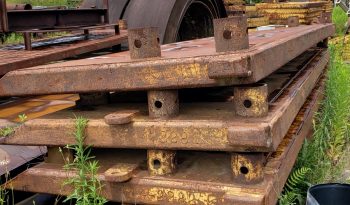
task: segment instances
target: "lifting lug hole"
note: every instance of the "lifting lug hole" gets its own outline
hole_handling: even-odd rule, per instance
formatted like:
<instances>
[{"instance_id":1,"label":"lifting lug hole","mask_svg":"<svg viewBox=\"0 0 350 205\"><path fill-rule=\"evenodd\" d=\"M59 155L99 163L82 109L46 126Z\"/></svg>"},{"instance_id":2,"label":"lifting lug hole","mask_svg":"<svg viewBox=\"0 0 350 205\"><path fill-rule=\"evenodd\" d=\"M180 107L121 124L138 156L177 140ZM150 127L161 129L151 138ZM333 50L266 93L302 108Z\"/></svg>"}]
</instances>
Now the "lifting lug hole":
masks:
<instances>
[{"instance_id":1,"label":"lifting lug hole","mask_svg":"<svg viewBox=\"0 0 350 205\"><path fill-rule=\"evenodd\" d=\"M228 40L232 38L232 32L228 30L224 30L223 35L224 39L227 39Z\"/></svg>"},{"instance_id":2,"label":"lifting lug hole","mask_svg":"<svg viewBox=\"0 0 350 205\"><path fill-rule=\"evenodd\" d=\"M251 100L244 100L243 104L245 108L251 108L252 104Z\"/></svg>"},{"instance_id":3,"label":"lifting lug hole","mask_svg":"<svg viewBox=\"0 0 350 205\"><path fill-rule=\"evenodd\" d=\"M155 106L155 107L159 109L162 108L163 104L162 102L157 100L157 102L156 100L154 104Z\"/></svg>"},{"instance_id":4,"label":"lifting lug hole","mask_svg":"<svg viewBox=\"0 0 350 205\"><path fill-rule=\"evenodd\" d=\"M247 167L243 166L240 168L240 170L241 174L245 174L244 175L248 174L249 170Z\"/></svg>"},{"instance_id":5,"label":"lifting lug hole","mask_svg":"<svg viewBox=\"0 0 350 205\"><path fill-rule=\"evenodd\" d=\"M138 39L134 41L134 46L137 48L141 48L142 44L140 40L139 41Z\"/></svg>"},{"instance_id":6,"label":"lifting lug hole","mask_svg":"<svg viewBox=\"0 0 350 205\"><path fill-rule=\"evenodd\" d=\"M155 169L159 169L161 167L161 163L158 159L154 159L156 160L153 160L152 164L153 163L154 170Z\"/></svg>"}]
</instances>

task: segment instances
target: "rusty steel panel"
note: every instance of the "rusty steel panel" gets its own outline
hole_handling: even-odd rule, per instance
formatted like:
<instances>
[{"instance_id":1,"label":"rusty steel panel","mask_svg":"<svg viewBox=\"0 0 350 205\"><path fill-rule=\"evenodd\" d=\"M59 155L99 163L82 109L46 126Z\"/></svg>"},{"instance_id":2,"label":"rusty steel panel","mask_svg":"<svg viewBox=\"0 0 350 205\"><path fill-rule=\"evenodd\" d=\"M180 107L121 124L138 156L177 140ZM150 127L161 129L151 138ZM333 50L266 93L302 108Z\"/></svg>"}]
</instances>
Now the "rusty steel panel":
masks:
<instances>
[{"instance_id":1,"label":"rusty steel panel","mask_svg":"<svg viewBox=\"0 0 350 205\"><path fill-rule=\"evenodd\" d=\"M131 59L141 59L146 58L159 57L161 56L161 52L159 38L159 30L156 28L137 28L135 29L129 29L128 32L128 39Z\"/></svg>"},{"instance_id":2,"label":"rusty steel panel","mask_svg":"<svg viewBox=\"0 0 350 205\"><path fill-rule=\"evenodd\" d=\"M109 23L102 18L107 15L107 9L56 9L58 10L50 9L45 9L41 10L11 10L7 11L8 21L8 27L9 31L19 31L35 29L50 29L58 27L81 26L86 26L102 24Z\"/></svg>"},{"instance_id":3,"label":"rusty steel panel","mask_svg":"<svg viewBox=\"0 0 350 205\"><path fill-rule=\"evenodd\" d=\"M327 2L323 2L319 1L321 2L286 2L275 4L277 3L260 3L256 4L257 9L263 8L270 9L304 9L315 8L325 6L323 5Z\"/></svg>"},{"instance_id":4,"label":"rusty steel panel","mask_svg":"<svg viewBox=\"0 0 350 205\"><path fill-rule=\"evenodd\" d=\"M6 0L0 0L0 32L8 32L8 19L6 9Z\"/></svg>"},{"instance_id":5,"label":"rusty steel panel","mask_svg":"<svg viewBox=\"0 0 350 205\"><path fill-rule=\"evenodd\" d=\"M76 106L75 100L76 102L79 98L79 96L74 94L68 94L64 95L51 95L43 96L32 98L26 98L13 101L5 103L0 105L0 126L6 126L2 121L13 122L17 123L21 121L18 116L24 114L27 116L27 120L35 119L54 112Z\"/></svg>"},{"instance_id":6,"label":"rusty steel panel","mask_svg":"<svg viewBox=\"0 0 350 205\"><path fill-rule=\"evenodd\" d=\"M100 168L98 176L103 184L103 188L102 195L111 201L136 204L169 204L184 205L193 203L197 204L214 205L227 205L231 204L244 205L248 204L255 205L275 205L296 159L298 153L306 136L309 134L312 127L312 119L319 106L319 101L322 96L323 84L323 80L317 85L317 89L310 96L298 114L284 139L278 147L276 152L270 154L263 168L264 177L262 183L252 184L238 184L233 181L231 173L229 154L223 153L189 152L180 153L182 160L178 165L178 169L174 174L166 176L153 176L149 175L147 170L141 169L137 169L129 180L119 184L118 181L111 181L106 171L122 163L134 164L142 166L146 158L146 152L134 152L118 150L94 153L100 164ZM67 172L63 169L62 165L43 163L24 172L11 181L8 185L16 190L64 195L68 195L73 190L72 187L62 185L68 176L74 176L75 172Z\"/></svg>"},{"instance_id":7,"label":"rusty steel panel","mask_svg":"<svg viewBox=\"0 0 350 205\"><path fill-rule=\"evenodd\" d=\"M305 101L307 95L311 93L314 86L329 61L329 52L325 50L315 56L306 66L299 76L288 86L277 100L270 104L270 109L267 117L249 118L243 120L234 113L234 106L232 102L214 103L199 103L181 104L181 111L179 116L169 119L155 119L149 118L146 105L134 105L102 106L96 111L74 111L75 116L83 116L90 120L86 132L86 144L97 147L120 148L135 148L168 149L195 150L232 151L250 151L267 152L275 150L288 130L293 120ZM74 123L72 111L64 111L49 115L43 118L30 121L21 126L14 134L3 140L3 144L21 144L62 146L75 143L73 135ZM135 116L132 123L119 126L111 126L105 123L104 116L124 109L139 109L140 113Z\"/></svg>"},{"instance_id":8,"label":"rusty steel panel","mask_svg":"<svg viewBox=\"0 0 350 205\"><path fill-rule=\"evenodd\" d=\"M254 83L264 78L314 45L334 34L334 26L330 24L302 26L285 29L280 29L258 32L250 34L250 48L244 51L221 53L216 53L214 39L210 38L171 44L162 46L162 58L154 59L131 60L129 52L123 52L91 60L75 61L20 70L8 73L0 79L0 96L14 96L53 93L75 93L109 91L119 91L184 88L193 87L207 87L240 84ZM218 66L236 71L238 75L222 78L210 79L208 71Z\"/></svg>"},{"instance_id":9,"label":"rusty steel panel","mask_svg":"<svg viewBox=\"0 0 350 205\"><path fill-rule=\"evenodd\" d=\"M45 64L54 61L63 60L63 59L90 52L95 51L102 49L111 47L122 43L127 41L127 34L125 31L121 31L121 35L119 35L108 37L102 39L79 42L74 44L58 46L50 47L38 50L27 51L21 50L0 50L0 76L5 74L11 71Z\"/></svg>"}]
</instances>

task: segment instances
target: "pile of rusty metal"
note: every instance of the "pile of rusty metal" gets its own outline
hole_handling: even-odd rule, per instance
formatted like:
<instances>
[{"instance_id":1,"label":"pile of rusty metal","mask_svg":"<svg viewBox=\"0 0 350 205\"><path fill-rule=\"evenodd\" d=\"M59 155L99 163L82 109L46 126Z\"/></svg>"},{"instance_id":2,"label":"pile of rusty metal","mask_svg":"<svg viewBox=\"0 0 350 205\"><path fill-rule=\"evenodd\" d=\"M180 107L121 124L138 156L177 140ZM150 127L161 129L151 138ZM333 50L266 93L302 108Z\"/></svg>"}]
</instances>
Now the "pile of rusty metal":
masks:
<instances>
[{"instance_id":1,"label":"pile of rusty metal","mask_svg":"<svg viewBox=\"0 0 350 205\"><path fill-rule=\"evenodd\" d=\"M267 3L262 3L256 4L257 10L266 17L269 17L270 24L287 24L288 17L294 16L298 17L301 24L308 24L315 23L319 20L319 16L324 15L330 15L328 7L329 3L325 1L318 1L316 2L289 2Z\"/></svg>"},{"instance_id":2,"label":"pile of rusty metal","mask_svg":"<svg viewBox=\"0 0 350 205\"><path fill-rule=\"evenodd\" d=\"M257 28L255 27L265 26L269 24L269 18L261 13L257 11L257 7L254 5L246 5L245 9L245 13L248 19L248 28Z\"/></svg>"},{"instance_id":3,"label":"pile of rusty metal","mask_svg":"<svg viewBox=\"0 0 350 205\"><path fill-rule=\"evenodd\" d=\"M49 33L62 32L83 31L86 38L88 38L90 30L102 29L110 27L114 28L116 33L119 34L119 30L118 24L109 24L108 5L106 2L103 8L98 9L94 8L64 9L60 7L51 7L44 9L32 9L31 4L7 4L5 0L0 0L0 34L5 33L15 32L23 35L25 47L26 50L32 50L32 35L40 33Z\"/></svg>"},{"instance_id":4,"label":"pile of rusty metal","mask_svg":"<svg viewBox=\"0 0 350 205\"><path fill-rule=\"evenodd\" d=\"M243 0L224 0L224 3L226 11L228 16L232 16L241 15L245 13L245 1Z\"/></svg>"},{"instance_id":5,"label":"pile of rusty metal","mask_svg":"<svg viewBox=\"0 0 350 205\"><path fill-rule=\"evenodd\" d=\"M247 19L244 15L214 20L215 37L175 43L160 46L157 28L128 29L129 51L122 52L80 60L64 62L10 71L0 78L0 96L19 96L72 93L81 94L76 107L28 121L16 129L12 135L1 139L1 143L11 145L31 145L48 146L48 155L46 161L25 171L13 179L9 185L15 190L62 195L69 195L73 188L62 184L78 172L63 169L64 160L58 150L62 147L65 158L72 159L75 154L64 148L67 144L75 144L75 124L74 116L81 116L89 120L85 133L85 144L93 148L92 153L100 163L99 178L103 185L102 193L108 200L134 204L275 204L294 163L303 141L311 129L313 116L319 106L324 84L324 75L329 59L327 40L334 32L334 26L329 23L299 26L247 33Z\"/></svg>"}]
</instances>

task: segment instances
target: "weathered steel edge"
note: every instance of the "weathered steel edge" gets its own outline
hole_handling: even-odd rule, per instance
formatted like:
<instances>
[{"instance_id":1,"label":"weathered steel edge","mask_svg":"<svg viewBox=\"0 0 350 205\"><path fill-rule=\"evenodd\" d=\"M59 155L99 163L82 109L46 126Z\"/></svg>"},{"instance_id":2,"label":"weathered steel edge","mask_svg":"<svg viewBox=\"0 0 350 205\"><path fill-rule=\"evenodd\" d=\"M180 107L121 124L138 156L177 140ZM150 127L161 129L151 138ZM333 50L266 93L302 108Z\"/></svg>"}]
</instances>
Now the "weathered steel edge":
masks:
<instances>
[{"instance_id":1,"label":"weathered steel edge","mask_svg":"<svg viewBox=\"0 0 350 205\"><path fill-rule=\"evenodd\" d=\"M90 120L86 132L86 144L96 147L115 148L147 148L170 149L201 150L226 151L252 151L267 152L274 151L281 141L287 132L295 117L313 88L326 65L329 58L329 51L323 51L316 63L311 64L305 75L298 80L290 89L288 95L275 105L276 109L266 118L259 119L249 123L237 123L240 119L230 122L210 120L210 121L167 120L163 121L155 120L136 120L132 123L127 125L111 126L105 124L104 120ZM9 144L44 145L62 146L74 143L74 138L72 134L74 130L74 121L66 119L37 119L28 122L23 125L16 131L14 135L4 138L0 143Z\"/></svg>"},{"instance_id":2,"label":"weathered steel edge","mask_svg":"<svg viewBox=\"0 0 350 205\"><path fill-rule=\"evenodd\" d=\"M284 151L281 149L282 143L286 143L287 139L284 139L279 146L274 154L279 157L274 156L270 157L273 159L268 159L268 162L265 167L265 172L268 178L274 179L270 186L267 190L265 200L265 204L276 204L279 197L288 178L289 174L293 167L303 143L305 138L300 136L309 136L312 134L313 122L313 118L318 109L320 108L321 102L324 97L323 93L325 86L325 76L323 76L318 83L316 91L311 94L308 98L308 103L311 108L303 113L301 112L298 114L294 122L300 119L300 118L304 118L301 124L301 129L295 127L299 133L296 138L290 141L288 147L290 147L288 151ZM294 162L292 163L282 163L285 161ZM279 175L275 178L276 173ZM277 173L276 170L280 170Z\"/></svg>"},{"instance_id":3,"label":"weathered steel edge","mask_svg":"<svg viewBox=\"0 0 350 205\"><path fill-rule=\"evenodd\" d=\"M129 181L124 183L106 183L103 187L103 194L109 200L133 203L164 204L183 204L187 201L180 201L182 198L175 197L181 194L185 199L200 200L203 204L210 205L218 204L222 205L231 204L244 205L248 204L253 205L275 205L279 195L296 159L298 153L306 136L309 134L312 127L312 119L314 114L319 107L319 102L322 96L317 93L322 93L325 84L321 81L316 93L313 93L313 97L309 103L311 107L309 112L299 113L298 117L303 117L302 126L300 130L293 134L296 128L291 128L291 136L285 138L274 154L269 158L264 171L266 175L263 183L254 186L235 185L231 183L225 184L219 183L171 179L164 177L150 177L146 174L139 174ZM62 185L69 175L62 170L58 165L56 169L44 166L44 168L32 168L19 175L8 185L16 190L64 195L69 194L72 190L66 187L63 190ZM164 193L175 193L176 196L172 195L167 195ZM50 190L44 185L50 184ZM168 201L158 201L160 198ZM192 198L185 196L193 196ZM102 181L104 176L101 176ZM194 192L193 187L196 187Z\"/></svg>"},{"instance_id":4,"label":"weathered steel edge","mask_svg":"<svg viewBox=\"0 0 350 205\"><path fill-rule=\"evenodd\" d=\"M106 64L99 65L79 66L72 68L67 67L27 69L11 72L7 74L0 79L0 96L14 96L65 93L77 93L107 91L123 91L157 89L167 89L201 87L218 86L253 83L267 76L306 50L321 41L334 34L334 26L331 24L325 24L313 29L301 32L296 36L292 36L268 43L258 48L254 47L244 51L238 56L236 52L230 53L221 53L211 56L204 56L175 59L162 59L139 61L128 63ZM218 66L231 69L242 74L243 69L247 72L252 71L252 75L248 78L237 77L218 79L209 79L209 67Z\"/></svg>"},{"instance_id":5,"label":"weathered steel edge","mask_svg":"<svg viewBox=\"0 0 350 205\"><path fill-rule=\"evenodd\" d=\"M327 25L329 26L324 27L316 32L311 32L305 35L300 35L293 39L286 42L282 44L276 44L272 47L264 49L264 45L260 51L255 52L250 55L249 62L250 68L253 73L253 75L245 80L244 79L244 83L249 83L256 82L264 78L269 75L273 72L281 67L288 62L304 52L304 51L323 40L335 34L335 28L332 23Z\"/></svg>"},{"instance_id":6,"label":"weathered steel edge","mask_svg":"<svg viewBox=\"0 0 350 205\"><path fill-rule=\"evenodd\" d=\"M127 41L127 33L122 30L120 35L113 36L93 41L87 42L78 43L78 44L58 49L54 49L58 51L54 53L50 53L50 50L46 51L50 54L45 54L45 51L42 51L43 56L36 56L36 57L11 63L0 65L0 76L12 71L30 67L46 64L47 63L64 59L74 56L91 52L114 46L122 43Z\"/></svg>"},{"instance_id":7,"label":"weathered steel edge","mask_svg":"<svg viewBox=\"0 0 350 205\"><path fill-rule=\"evenodd\" d=\"M281 118L274 118L270 123L272 134L271 138L273 139L272 144L272 151L276 150L283 137L287 132L295 117L303 105L306 99L312 92L312 91L319 80L322 74L327 67L328 63L330 59L330 54L328 50L320 57L320 61L314 66L317 68L321 67L323 69L315 69L315 72L309 75L308 79L301 83L299 91L294 90L289 94L292 99L290 103L293 106L284 107L282 111L284 113Z\"/></svg>"}]
</instances>

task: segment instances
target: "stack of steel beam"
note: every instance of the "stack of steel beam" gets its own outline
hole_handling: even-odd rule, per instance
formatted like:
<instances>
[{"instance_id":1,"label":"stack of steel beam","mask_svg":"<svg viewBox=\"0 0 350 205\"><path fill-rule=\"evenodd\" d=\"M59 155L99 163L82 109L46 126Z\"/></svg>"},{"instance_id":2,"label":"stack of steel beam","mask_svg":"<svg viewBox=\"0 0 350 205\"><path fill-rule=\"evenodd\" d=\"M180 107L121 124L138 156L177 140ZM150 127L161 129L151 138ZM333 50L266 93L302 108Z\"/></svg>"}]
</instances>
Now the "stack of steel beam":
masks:
<instances>
[{"instance_id":1,"label":"stack of steel beam","mask_svg":"<svg viewBox=\"0 0 350 205\"><path fill-rule=\"evenodd\" d=\"M245 13L245 1L243 0L224 0L225 10L226 8L227 14L228 16L232 16L241 15Z\"/></svg>"},{"instance_id":2,"label":"stack of steel beam","mask_svg":"<svg viewBox=\"0 0 350 205\"><path fill-rule=\"evenodd\" d=\"M246 15L248 18L248 28L255 28L260 26L264 26L269 24L269 18L258 12L256 6L254 5L247 5L245 11L246 9Z\"/></svg>"},{"instance_id":3,"label":"stack of steel beam","mask_svg":"<svg viewBox=\"0 0 350 205\"><path fill-rule=\"evenodd\" d=\"M268 17L269 17L270 24L286 24L288 17L294 16L298 16L300 24L310 24L316 21L324 10L326 4L325 0L324 2L318 1L320 2L292 2L270 3L260 3L256 5L258 11Z\"/></svg>"},{"instance_id":4,"label":"stack of steel beam","mask_svg":"<svg viewBox=\"0 0 350 205\"><path fill-rule=\"evenodd\" d=\"M313 115L318 108L324 84L323 76L329 60L329 53L326 47L327 40L334 32L334 27L331 23L318 24L247 33L247 19L244 15L214 20L214 38L208 38L176 43L160 46L157 28L128 29L129 51L92 58L11 71L0 78L0 96L19 96L66 93L80 93L80 99L76 108L61 111L24 123L11 135L1 139L1 144L22 145L48 145L48 155L46 161L20 174L7 185L16 190L64 195L69 195L74 188L63 183L76 174L77 170L65 170L63 157L73 159L74 153L65 149L66 145L76 143L74 138L75 126L74 116L81 116L89 120L85 132L85 144L93 148L92 153L99 163L98 177L103 185L101 194L109 200L134 204L275 204L301 147L303 141L311 129Z\"/></svg>"}]
</instances>

